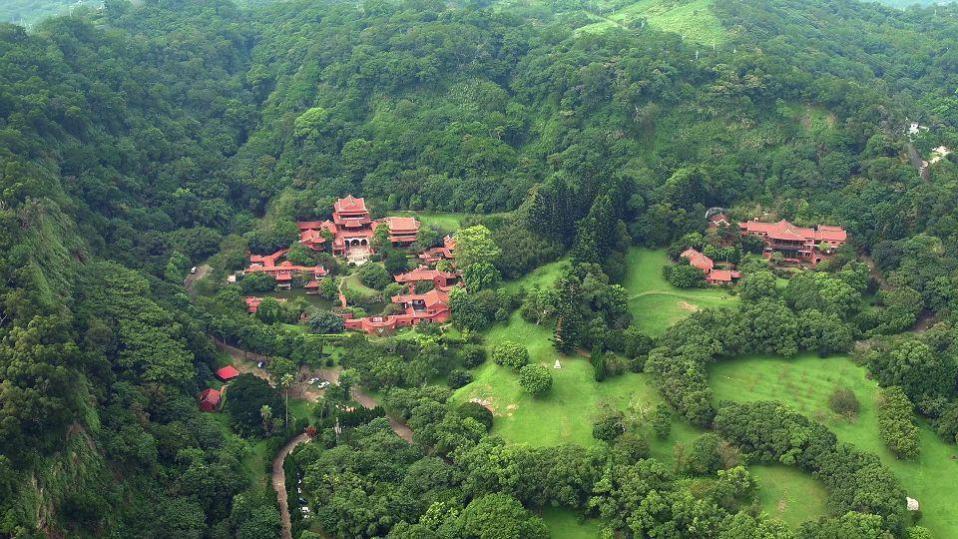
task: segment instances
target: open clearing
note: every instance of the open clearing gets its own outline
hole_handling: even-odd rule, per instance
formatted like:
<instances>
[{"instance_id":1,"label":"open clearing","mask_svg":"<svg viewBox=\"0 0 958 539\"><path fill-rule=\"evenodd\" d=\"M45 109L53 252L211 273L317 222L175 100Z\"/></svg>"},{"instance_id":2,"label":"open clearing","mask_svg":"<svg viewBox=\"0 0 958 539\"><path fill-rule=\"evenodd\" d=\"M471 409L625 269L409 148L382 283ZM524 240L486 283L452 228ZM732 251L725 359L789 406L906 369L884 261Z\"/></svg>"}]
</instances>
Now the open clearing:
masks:
<instances>
[{"instance_id":1,"label":"open clearing","mask_svg":"<svg viewBox=\"0 0 958 539\"><path fill-rule=\"evenodd\" d=\"M954 479L958 473L958 448L942 442L926 423L921 425L921 455L917 461L898 461L885 447L880 438L875 410L877 383L866 378L866 370L845 357L819 358L811 354L792 359L768 358L752 358L719 362L710 370L710 384L717 400L755 401L760 400L777 400L788 404L809 417L825 424L843 441L879 456L896 474L908 494L920 501L923 517L920 523L931 529L936 537L958 537L958 511L954 510L953 500L958 499L958 483ZM856 394L862 408L857 419L847 420L831 412L827 405L828 398L836 387L847 386ZM773 508L766 506L766 510L773 514Z\"/></svg>"},{"instance_id":2,"label":"open clearing","mask_svg":"<svg viewBox=\"0 0 958 539\"><path fill-rule=\"evenodd\" d=\"M657 30L676 33L680 35L686 40L708 46L721 45L727 40L727 32L711 8L714 0L640 0L609 13L588 12L597 22L580 28L578 32L587 33L601 32L613 27L638 28L642 19L651 27Z\"/></svg>"},{"instance_id":3,"label":"open clearing","mask_svg":"<svg viewBox=\"0 0 958 539\"><path fill-rule=\"evenodd\" d=\"M553 507L548 507L543 510L541 515L549 529L551 539L594 539L600 536L600 525L598 520L594 519L580 520L577 514L573 511L565 508Z\"/></svg>"},{"instance_id":4,"label":"open clearing","mask_svg":"<svg viewBox=\"0 0 958 539\"><path fill-rule=\"evenodd\" d=\"M628 251L627 258L628 270L623 284L628 291L630 308L636 324L645 333L656 336L664 333L667 328L697 310L708 308L730 307L738 304L738 298L724 289L714 287L697 289L679 289L668 283L662 275L662 268L670 262L665 250L654 250L633 248Z\"/></svg>"},{"instance_id":5,"label":"open clearing","mask_svg":"<svg viewBox=\"0 0 958 539\"><path fill-rule=\"evenodd\" d=\"M474 371L475 380L455 393L453 399L461 403L476 398L492 408L495 416L493 432L508 441L536 446L551 446L567 443L593 446L600 442L591 437L592 421L605 409L628 410L638 417L652 410L661 400L647 375L628 373L597 383L593 377L593 369L587 358L563 356L555 351L551 344L552 329L525 322L518 313L514 313L508 325L495 326L487 335L486 341L489 346L509 340L524 344L529 350L532 362L547 366L553 374L554 384L550 394L541 398L533 398L521 389L516 372L488 361ZM652 442L653 455L664 460L672 460L672 446L675 441L691 439L697 432L685 423L673 421L673 435L666 442ZM553 369L556 359L560 361L562 369Z\"/></svg>"},{"instance_id":6,"label":"open clearing","mask_svg":"<svg viewBox=\"0 0 958 539\"><path fill-rule=\"evenodd\" d=\"M826 514L827 492L821 482L796 468L783 465L749 465L748 468L758 484L757 497L763 509L772 517L783 521L793 528L797 528L803 522L816 519Z\"/></svg>"}]
</instances>

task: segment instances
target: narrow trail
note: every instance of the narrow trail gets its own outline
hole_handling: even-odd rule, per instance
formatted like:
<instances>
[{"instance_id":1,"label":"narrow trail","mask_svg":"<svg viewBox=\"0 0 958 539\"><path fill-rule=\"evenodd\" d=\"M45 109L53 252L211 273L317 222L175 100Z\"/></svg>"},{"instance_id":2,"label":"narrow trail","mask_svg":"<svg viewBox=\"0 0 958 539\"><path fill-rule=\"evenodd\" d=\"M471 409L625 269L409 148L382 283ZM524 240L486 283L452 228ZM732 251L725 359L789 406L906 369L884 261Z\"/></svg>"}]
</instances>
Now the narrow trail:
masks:
<instances>
[{"instance_id":1,"label":"narrow trail","mask_svg":"<svg viewBox=\"0 0 958 539\"><path fill-rule=\"evenodd\" d=\"M303 433L290 440L277 454L272 463L271 482L276 493L281 515L283 539L292 539L291 520L285 478L284 464L287 457L296 447L311 440L307 434ZM338 383L341 368L300 369L297 382L289 395L316 403L326 390L316 389L306 381L312 376L319 376L333 383ZM252 374L265 380L272 385L269 375L265 370L257 366L257 362L270 360L268 356L243 350L214 338L213 341L218 349L228 354L236 362L235 366L240 372ZM394 433L409 444L413 442L413 432L406 424L387 416L390 426ZM351 397L364 408L371 409L378 405L376 399L360 388L351 388Z\"/></svg>"},{"instance_id":2,"label":"narrow trail","mask_svg":"<svg viewBox=\"0 0 958 539\"><path fill-rule=\"evenodd\" d=\"M272 483L273 487L276 492L278 504L280 509L282 525L282 539L292 539L291 519L289 511L288 496L286 486L284 466L285 460L290 453L298 446L311 440L308 435L303 433L290 440L279 452L274 459L272 465Z\"/></svg>"},{"instance_id":3,"label":"narrow trail","mask_svg":"<svg viewBox=\"0 0 958 539\"><path fill-rule=\"evenodd\" d=\"M211 269L211 266L207 264L203 264L199 266L198 265L196 273L192 273L187 276L184 281L184 286L188 293L193 294L193 287L196 282L204 278L208 274Z\"/></svg>"}]
</instances>

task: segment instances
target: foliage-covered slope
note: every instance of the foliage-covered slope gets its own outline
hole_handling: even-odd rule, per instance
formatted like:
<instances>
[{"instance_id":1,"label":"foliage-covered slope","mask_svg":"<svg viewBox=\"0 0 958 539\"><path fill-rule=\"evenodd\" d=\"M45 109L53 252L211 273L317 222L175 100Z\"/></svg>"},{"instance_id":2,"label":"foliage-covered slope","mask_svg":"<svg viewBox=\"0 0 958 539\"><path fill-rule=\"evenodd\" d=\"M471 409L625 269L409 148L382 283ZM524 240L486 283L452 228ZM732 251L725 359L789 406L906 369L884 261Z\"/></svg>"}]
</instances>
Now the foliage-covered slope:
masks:
<instances>
[{"instance_id":1,"label":"foliage-covered slope","mask_svg":"<svg viewBox=\"0 0 958 539\"><path fill-rule=\"evenodd\" d=\"M326 210L330 196L363 193L379 211L415 209L483 213L517 210L488 220L505 253L499 269L512 278L568 249L577 262L598 263L614 280L625 276L625 248L633 243L663 245L703 226L703 209L713 205L754 207L804 221L841 221L889 278L888 305L898 296L945 317L954 307L955 245L958 241L956 165L945 158L924 180L905 159L909 118L931 127L912 141L918 152L957 143L954 9L898 11L845 1L716 1L707 9L728 33L712 50L654 25L580 33L593 20L557 6L452 7L437 1L353 4L298 1L242 11L226 1L157 0L139 7L111 1L104 10L47 21L32 31L0 25L0 504L2 533L90 536L174 529L183 537L275 532L270 519L247 523L249 503L242 471L243 446L195 409L194 393L208 381L215 360L204 332L212 322L185 297L178 283L189 266L219 252L223 267L242 263L247 246L269 248L290 241L291 217L314 217ZM862 328L882 328L883 321L863 319Z\"/></svg>"}]
</instances>

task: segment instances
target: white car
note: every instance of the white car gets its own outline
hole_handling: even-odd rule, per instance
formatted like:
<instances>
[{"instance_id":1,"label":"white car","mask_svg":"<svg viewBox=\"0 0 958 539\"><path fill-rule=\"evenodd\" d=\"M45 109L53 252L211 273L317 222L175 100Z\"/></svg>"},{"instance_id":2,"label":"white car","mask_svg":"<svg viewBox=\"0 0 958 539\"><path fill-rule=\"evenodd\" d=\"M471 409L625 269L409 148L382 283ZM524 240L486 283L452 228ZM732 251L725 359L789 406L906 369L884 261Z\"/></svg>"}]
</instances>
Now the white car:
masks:
<instances>
[{"instance_id":1,"label":"white car","mask_svg":"<svg viewBox=\"0 0 958 539\"><path fill-rule=\"evenodd\" d=\"M320 389L324 389L330 386L330 382L323 380L317 384L317 387Z\"/></svg>"},{"instance_id":2,"label":"white car","mask_svg":"<svg viewBox=\"0 0 958 539\"><path fill-rule=\"evenodd\" d=\"M191 274L196 274L198 268L195 266L191 268L190 271Z\"/></svg>"}]
</instances>

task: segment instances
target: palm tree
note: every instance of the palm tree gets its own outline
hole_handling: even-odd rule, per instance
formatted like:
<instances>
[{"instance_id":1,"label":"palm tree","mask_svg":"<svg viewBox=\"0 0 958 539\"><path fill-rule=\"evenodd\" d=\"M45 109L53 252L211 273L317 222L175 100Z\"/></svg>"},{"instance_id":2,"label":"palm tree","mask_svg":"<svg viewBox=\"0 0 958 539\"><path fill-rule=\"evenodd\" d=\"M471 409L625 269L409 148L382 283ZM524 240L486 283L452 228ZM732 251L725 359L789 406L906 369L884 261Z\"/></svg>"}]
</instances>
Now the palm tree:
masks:
<instances>
[{"instance_id":1,"label":"palm tree","mask_svg":"<svg viewBox=\"0 0 958 539\"><path fill-rule=\"evenodd\" d=\"M280 384L283 388L285 393L285 412L284 427L288 432L288 404L289 390L295 380L292 374L287 373L281 377Z\"/></svg>"},{"instance_id":2,"label":"palm tree","mask_svg":"<svg viewBox=\"0 0 958 539\"><path fill-rule=\"evenodd\" d=\"M263 421L263 425L264 431L267 436L270 434L272 421L272 410L270 406L263 404L260 410L261 417Z\"/></svg>"}]
</instances>

